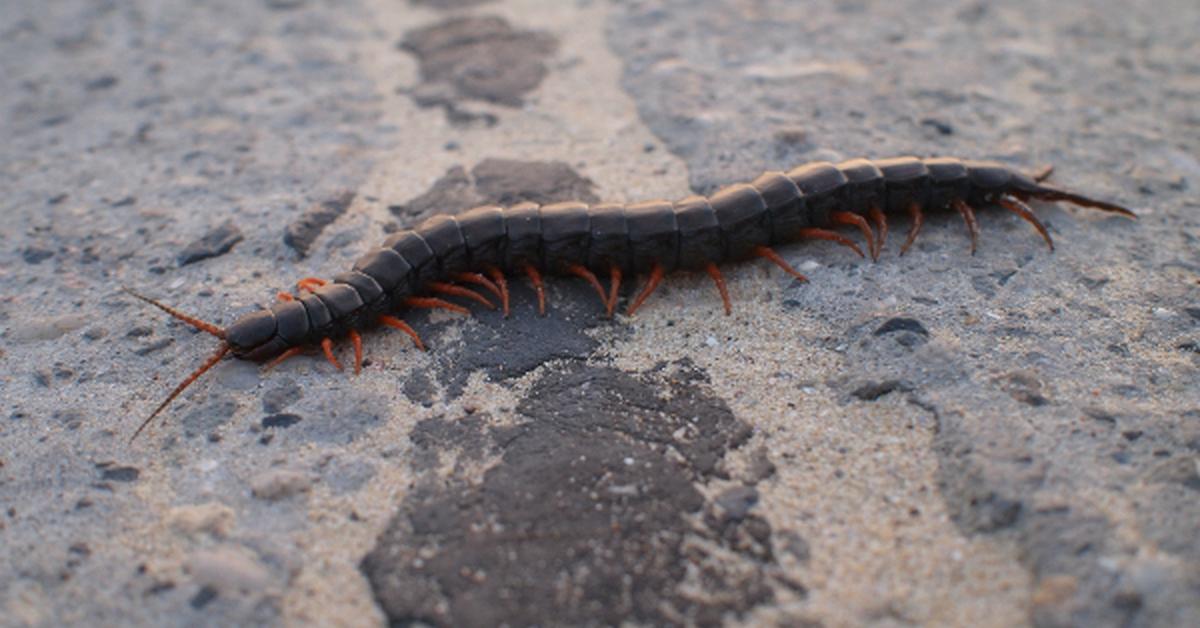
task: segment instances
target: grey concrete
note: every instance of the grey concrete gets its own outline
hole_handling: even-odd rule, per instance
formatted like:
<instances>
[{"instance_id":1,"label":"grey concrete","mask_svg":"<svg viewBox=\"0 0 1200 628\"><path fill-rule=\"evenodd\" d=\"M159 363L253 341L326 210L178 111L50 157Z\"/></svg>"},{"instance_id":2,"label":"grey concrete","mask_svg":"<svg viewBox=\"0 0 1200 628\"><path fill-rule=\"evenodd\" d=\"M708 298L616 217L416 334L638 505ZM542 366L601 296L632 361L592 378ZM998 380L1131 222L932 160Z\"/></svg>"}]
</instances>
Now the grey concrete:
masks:
<instances>
[{"instance_id":1,"label":"grey concrete","mask_svg":"<svg viewBox=\"0 0 1200 628\"><path fill-rule=\"evenodd\" d=\"M1200 625L1200 336L1198 7L1192 2L860 2L710 1L545 3L539 0L171 3L12 0L0 14L0 403L0 625L525 624L936 625ZM635 318L601 319L596 295L578 280L552 279L548 317L535 316L533 291L514 277L513 315L421 313L409 317L432 350L421 355L401 333L370 332L363 375L339 374L316 355L296 358L269 374L230 360L190 389L136 442L127 438L153 407L215 344L119 291L125 284L221 325L304 277L335 275L374 242L424 216L484 202L673 198L810 160L907 154L993 158L1028 171L1053 163L1056 183L1135 207L1137 222L1061 205L1037 205L1058 246L1051 254L1028 225L999 211L981 210L982 239L973 257L957 215L932 215L909 255L895 255L908 221L898 218L878 264L824 242L780 249L812 282L802 285L759 263L726 270L737 309L727 318L707 277L673 276Z\"/></svg>"}]
</instances>

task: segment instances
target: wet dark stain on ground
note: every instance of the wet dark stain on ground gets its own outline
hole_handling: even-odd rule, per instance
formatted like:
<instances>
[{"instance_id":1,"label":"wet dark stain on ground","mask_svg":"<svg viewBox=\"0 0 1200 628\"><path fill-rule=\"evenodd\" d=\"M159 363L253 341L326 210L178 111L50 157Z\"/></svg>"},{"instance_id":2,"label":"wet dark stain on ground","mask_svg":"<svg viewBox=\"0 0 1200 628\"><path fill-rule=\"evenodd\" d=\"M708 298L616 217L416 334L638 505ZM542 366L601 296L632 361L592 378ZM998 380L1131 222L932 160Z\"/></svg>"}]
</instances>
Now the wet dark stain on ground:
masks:
<instances>
[{"instance_id":1,"label":"wet dark stain on ground","mask_svg":"<svg viewBox=\"0 0 1200 628\"><path fill-rule=\"evenodd\" d=\"M548 71L545 61L557 48L557 40L549 34L515 29L505 19L495 16L466 16L452 18L407 33L398 46L416 56L420 63L421 83L410 92L418 105L428 107L439 106L445 108L451 121L469 122L480 116L461 110L462 101L473 100L514 107L522 106L525 95L541 83Z\"/></svg>"},{"instance_id":2,"label":"wet dark stain on ground","mask_svg":"<svg viewBox=\"0 0 1200 628\"><path fill-rule=\"evenodd\" d=\"M490 158L482 161L471 170L470 174L461 166L452 167L425 192L405 203L389 206L390 211L407 225L412 226L433 215L445 213L454 214L479 205L490 204L509 206L522 202L545 204L566 201L598 202L593 181L580 175L566 163L555 161L528 161Z\"/></svg>"},{"instance_id":3,"label":"wet dark stain on ground","mask_svg":"<svg viewBox=\"0 0 1200 628\"><path fill-rule=\"evenodd\" d=\"M436 324L429 323L428 315L423 313L410 317L415 327L437 349L431 352L433 364L430 372L405 385L404 391L414 402L427 404L435 398L434 381L449 399L459 396L473 372L483 370L492 382L519 377L543 364L564 360L585 360L601 343L587 332L599 326L609 326L614 334L628 333L626 327L603 318L603 311L597 294L579 278L555 278L547 288L547 316L538 316L536 309L536 296L532 289L522 283L510 282L513 313L505 319L500 312L475 308L471 321L452 320ZM452 331L460 337L452 342L447 340Z\"/></svg>"},{"instance_id":4,"label":"wet dark stain on ground","mask_svg":"<svg viewBox=\"0 0 1200 628\"><path fill-rule=\"evenodd\" d=\"M686 361L635 374L578 362L542 375L516 409L516 426L498 427L485 415L423 421L413 432L413 464L426 480L414 488L361 566L392 626L422 621L445 626L537 625L610 625L630 621L653 624L718 625L727 613L739 614L773 599L775 583L803 593L803 586L782 580L775 565L769 524L754 512L758 497L753 485L728 489L710 503L699 488L723 474L725 454L747 442L752 430L705 388L706 374ZM465 472L433 478L433 469L450 460L484 463L490 457L497 459L476 483L464 479Z\"/></svg>"}]
</instances>

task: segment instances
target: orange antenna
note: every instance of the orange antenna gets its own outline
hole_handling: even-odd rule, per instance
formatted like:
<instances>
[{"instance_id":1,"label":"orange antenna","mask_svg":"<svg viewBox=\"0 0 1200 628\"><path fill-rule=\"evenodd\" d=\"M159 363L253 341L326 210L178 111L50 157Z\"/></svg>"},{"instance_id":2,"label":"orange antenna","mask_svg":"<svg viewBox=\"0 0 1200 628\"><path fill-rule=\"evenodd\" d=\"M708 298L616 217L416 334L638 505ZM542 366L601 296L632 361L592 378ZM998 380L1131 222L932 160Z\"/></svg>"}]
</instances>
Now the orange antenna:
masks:
<instances>
[{"instance_id":1,"label":"orange antenna","mask_svg":"<svg viewBox=\"0 0 1200 628\"><path fill-rule=\"evenodd\" d=\"M130 439L130 443L175 399L189 386L221 360L231 350L231 346L225 341L225 330L217 326L181 312L156 300L138 293L130 288L122 286L122 290L134 297L155 307L199 330L206 332L222 340L216 352L176 387L169 395L138 428Z\"/></svg>"},{"instance_id":2,"label":"orange antenna","mask_svg":"<svg viewBox=\"0 0 1200 628\"><path fill-rule=\"evenodd\" d=\"M184 322L197 329L208 333L220 339L224 339L225 334L223 329L215 325L183 313L156 300L138 293L130 288L122 286L122 290L134 297L156 307L170 315Z\"/></svg>"},{"instance_id":3,"label":"orange antenna","mask_svg":"<svg viewBox=\"0 0 1200 628\"><path fill-rule=\"evenodd\" d=\"M144 421L130 438L130 443L175 399L189 386L221 360L231 349L229 343L222 342L216 352L211 356L197 369L179 384L159 406Z\"/></svg>"}]
</instances>

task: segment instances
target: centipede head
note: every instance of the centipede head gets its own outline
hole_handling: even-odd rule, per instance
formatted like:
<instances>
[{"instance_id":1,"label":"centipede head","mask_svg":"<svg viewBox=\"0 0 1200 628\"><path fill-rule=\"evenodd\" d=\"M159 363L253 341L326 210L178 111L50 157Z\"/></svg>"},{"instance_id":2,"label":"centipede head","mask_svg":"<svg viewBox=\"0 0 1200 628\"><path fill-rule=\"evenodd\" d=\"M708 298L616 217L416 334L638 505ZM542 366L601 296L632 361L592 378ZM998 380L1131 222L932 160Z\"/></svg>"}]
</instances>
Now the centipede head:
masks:
<instances>
[{"instance_id":1,"label":"centipede head","mask_svg":"<svg viewBox=\"0 0 1200 628\"><path fill-rule=\"evenodd\" d=\"M214 366L235 348L227 339L227 331L218 326L181 312L156 300L140 294L127 287L122 287L125 292L160 309L175 318L199 330L214 336L221 340L216 352L212 355L178 385L172 391L162 403L147 417L130 438L131 442L175 399L188 387Z\"/></svg>"}]
</instances>

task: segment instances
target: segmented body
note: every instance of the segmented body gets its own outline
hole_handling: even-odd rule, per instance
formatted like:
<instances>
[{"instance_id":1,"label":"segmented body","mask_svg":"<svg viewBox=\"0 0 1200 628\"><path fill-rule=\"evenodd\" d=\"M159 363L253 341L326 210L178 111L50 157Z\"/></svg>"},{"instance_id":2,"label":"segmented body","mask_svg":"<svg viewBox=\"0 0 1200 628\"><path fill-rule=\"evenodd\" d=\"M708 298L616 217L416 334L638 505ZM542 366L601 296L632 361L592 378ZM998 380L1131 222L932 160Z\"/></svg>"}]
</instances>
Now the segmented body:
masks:
<instances>
[{"instance_id":1,"label":"segmented body","mask_svg":"<svg viewBox=\"0 0 1200 628\"><path fill-rule=\"evenodd\" d=\"M794 241L804 228L830 226L834 211L866 215L873 207L885 213L946 208L959 200L976 207L1006 196L1068 200L1115 211L1125 210L1041 184L1000 164L945 158L900 158L872 161L859 159L836 164L822 162L806 164L785 172L766 172L750 183L728 186L709 196L690 196L677 201L651 201L627 204L566 202L540 206L528 203L506 208L481 206L455 216L438 214L411 230L400 231L360 258L352 269L313 291L242 318L226 331L235 355L262 361L296 346L314 344L371 324L379 315L398 310L408 297L424 293L431 282L446 281L464 271L497 268L508 274L529 264L544 273L565 273L571 266L582 266L600 274L615 267L626 275L648 272L657 264L665 271L693 269L752 257L756 248Z\"/></svg>"},{"instance_id":2,"label":"segmented body","mask_svg":"<svg viewBox=\"0 0 1200 628\"><path fill-rule=\"evenodd\" d=\"M728 186L711 195L625 204L556 203L548 205L522 204L507 208L484 205L454 216L439 214L411 230L398 232L357 260L351 270L328 281L312 278L301 280L299 294L281 293L278 304L244 315L224 330L137 293L129 292L222 341L217 351L177 387L140 426L135 436L190 384L226 356L276 363L308 346L319 345L332 365L342 368L332 351L333 339L348 336L355 346L355 371L362 365L362 343L358 330L379 323L405 331L423 349L418 333L391 313L412 307L441 307L466 312L465 308L428 295L454 295L492 306L486 298L454 281L485 286L508 307L507 274L527 273L539 294L539 309L544 308L541 274L571 274L589 280L611 316L622 276L648 272L649 278L627 312L635 311L669 271L704 268L718 285L727 314L732 307L718 265L755 256L768 258L799 279L805 279L769 247L807 237L831 240L863 252L850 240L828 229L840 225L861 229L873 257L877 257L887 234L887 215L905 211L913 221L902 253L913 241L922 224L924 211L952 208L961 214L970 232L973 252L978 227L973 208L996 203L1031 223L1052 248L1051 236L1023 200L1063 201L1133 217L1128 209L1054 187L997 163L941 158L902 158L809 163L786 172L768 171L749 183ZM612 278L607 292L595 276L604 272Z\"/></svg>"}]
</instances>

